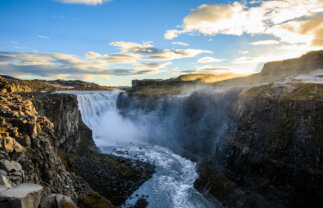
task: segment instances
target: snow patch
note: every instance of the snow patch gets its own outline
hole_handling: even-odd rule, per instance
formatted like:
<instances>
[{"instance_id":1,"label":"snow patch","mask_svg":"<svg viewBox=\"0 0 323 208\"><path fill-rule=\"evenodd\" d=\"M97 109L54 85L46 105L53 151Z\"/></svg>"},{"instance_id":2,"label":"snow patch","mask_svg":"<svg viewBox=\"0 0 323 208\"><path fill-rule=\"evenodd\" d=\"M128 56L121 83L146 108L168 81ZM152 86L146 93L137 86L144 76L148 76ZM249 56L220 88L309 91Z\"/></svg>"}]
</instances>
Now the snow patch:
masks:
<instances>
[{"instance_id":1,"label":"snow patch","mask_svg":"<svg viewBox=\"0 0 323 208\"><path fill-rule=\"evenodd\" d=\"M321 70L316 70L311 72L307 74L305 74L294 76L289 77L283 80L275 82L275 84L282 85L282 84L293 83L310 83L323 84L323 69L319 69Z\"/></svg>"}]
</instances>

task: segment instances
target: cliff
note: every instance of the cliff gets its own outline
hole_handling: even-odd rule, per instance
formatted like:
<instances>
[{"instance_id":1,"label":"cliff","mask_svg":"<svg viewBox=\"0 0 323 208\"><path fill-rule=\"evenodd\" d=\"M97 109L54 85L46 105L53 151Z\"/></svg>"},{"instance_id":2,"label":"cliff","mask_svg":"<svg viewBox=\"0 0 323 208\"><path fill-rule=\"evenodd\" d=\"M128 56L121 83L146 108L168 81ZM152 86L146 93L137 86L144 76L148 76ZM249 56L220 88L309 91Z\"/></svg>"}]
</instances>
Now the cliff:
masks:
<instances>
[{"instance_id":1,"label":"cliff","mask_svg":"<svg viewBox=\"0 0 323 208\"><path fill-rule=\"evenodd\" d=\"M195 183L195 187L208 198L218 204L229 207L321 207L323 203L323 193L321 189L322 179L322 170L321 153L323 129L323 87L322 83L302 82L290 82L280 84L276 83L266 84L254 87L225 89L213 88L202 88L186 95L178 96L156 97L121 94L118 100L118 108L125 117L139 123L151 124L152 131L145 132L148 136L149 142L167 146L178 153L198 162L199 179Z\"/></svg>"},{"instance_id":2,"label":"cliff","mask_svg":"<svg viewBox=\"0 0 323 208\"><path fill-rule=\"evenodd\" d=\"M68 94L41 94L34 95L33 101L37 110L40 114L44 115L54 123L54 131L57 138L57 146L63 151L63 161L65 160L65 166L83 178L90 186L94 190L112 202L113 205L120 205L145 181L150 178L154 171L153 166L143 162L120 158L112 155L105 155L100 153L92 138L92 132L82 121L80 112L78 109L78 103L76 95Z\"/></svg>"},{"instance_id":3,"label":"cliff","mask_svg":"<svg viewBox=\"0 0 323 208\"><path fill-rule=\"evenodd\" d=\"M85 181L71 172L67 171L58 154L59 150L55 144L56 138L54 132L54 124L44 116L39 114L35 108L31 100L17 94L1 94L1 107L0 111L1 127L1 155L0 155L2 166L0 167L2 175L8 177L8 185L16 185L25 182L29 182L42 185L44 194L53 193L61 193L69 196L75 199L82 194L82 190L77 189L77 187L87 187ZM13 169L9 166L4 164L16 164Z\"/></svg>"},{"instance_id":4,"label":"cliff","mask_svg":"<svg viewBox=\"0 0 323 208\"><path fill-rule=\"evenodd\" d=\"M41 94L35 94L33 98L33 102L39 114L44 115L51 121L55 124L54 127L55 136L58 138L57 142L58 142L57 146L64 150L67 154L71 155L76 154L81 155L85 151L99 151L95 144L92 138L92 131L83 123L82 118L80 112L78 108L78 103L76 95L63 94L59 94L43 93Z\"/></svg>"},{"instance_id":5,"label":"cliff","mask_svg":"<svg viewBox=\"0 0 323 208\"><path fill-rule=\"evenodd\" d=\"M322 168L321 155L323 128L323 99L322 95L323 85L308 84L308 86L296 85L292 91L289 86L278 86L270 85L252 88L242 94L230 113L230 122L227 129L221 137L221 143L215 147L215 154L202 162L199 167L200 177L195 183L195 187L204 193L214 196L229 207L321 207L323 194L321 187Z\"/></svg>"},{"instance_id":6,"label":"cliff","mask_svg":"<svg viewBox=\"0 0 323 208\"><path fill-rule=\"evenodd\" d=\"M21 93L0 93L0 142L0 179L1 185L14 186L27 182L42 185L41 203L45 200L44 204L49 203L54 203L53 200L58 197L57 193L63 194L72 199L80 207L115 207L112 205L120 205L146 180L154 173L154 167L146 163L99 153L98 149L92 138L92 131L82 122L76 95L43 93L32 92L27 94L23 88ZM5 193L0 190L0 204L7 199Z\"/></svg>"}]
</instances>

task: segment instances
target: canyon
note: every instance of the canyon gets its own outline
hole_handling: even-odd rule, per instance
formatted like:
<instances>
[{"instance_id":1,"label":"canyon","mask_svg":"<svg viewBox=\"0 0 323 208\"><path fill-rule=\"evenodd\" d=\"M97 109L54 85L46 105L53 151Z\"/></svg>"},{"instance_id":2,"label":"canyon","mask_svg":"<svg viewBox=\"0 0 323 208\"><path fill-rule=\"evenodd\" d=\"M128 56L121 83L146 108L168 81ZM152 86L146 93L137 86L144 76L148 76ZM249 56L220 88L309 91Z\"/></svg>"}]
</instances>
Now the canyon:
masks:
<instances>
[{"instance_id":1,"label":"canyon","mask_svg":"<svg viewBox=\"0 0 323 208\"><path fill-rule=\"evenodd\" d=\"M246 77L235 78L213 83L202 83L199 79L187 82L180 79L168 81L136 81L134 87L125 91L96 86L88 92L89 84L76 89L72 82L24 81L5 76L1 77L1 87L0 132L1 136L0 169L1 178L0 203L12 204L14 200L26 203L19 207L36 207L36 203L43 207L112 207L116 206L131 207L319 207L323 205L321 152L323 135L323 51L309 53L298 59L267 63L260 73ZM11 199L7 193L24 185L33 200ZM35 183L42 187L33 187Z\"/></svg>"}]
</instances>

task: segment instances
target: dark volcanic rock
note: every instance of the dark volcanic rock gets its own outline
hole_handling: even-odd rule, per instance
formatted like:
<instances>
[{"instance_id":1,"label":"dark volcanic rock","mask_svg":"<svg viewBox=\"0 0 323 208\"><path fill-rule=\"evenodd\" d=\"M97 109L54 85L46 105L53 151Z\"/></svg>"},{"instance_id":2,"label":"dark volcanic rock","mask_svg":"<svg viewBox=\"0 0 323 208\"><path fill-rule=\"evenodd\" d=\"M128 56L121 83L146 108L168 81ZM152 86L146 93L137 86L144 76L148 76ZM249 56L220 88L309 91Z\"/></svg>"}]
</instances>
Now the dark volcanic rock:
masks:
<instances>
[{"instance_id":1,"label":"dark volcanic rock","mask_svg":"<svg viewBox=\"0 0 323 208\"><path fill-rule=\"evenodd\" d=\"M98 150L92 138L92 131L83 123L80 112L78 108L78 103L76 95L68 94L64 94L38 93L34 95L33 102L37 110L40 114L44 115L55 124L54 129L55 135L59 138L58 142L58 146L62 149L68 154L81 154L85 151L90 150L96 151Z\"/></svg>"},{"instance_id":2,"label":"dark volcanic rock","mask_svg":"<svg viewBox=\"0 0 323 208\"><path fill-rule=\"evenodd\" d=\"M323 207L322 177L323 115L323 84L294 82L286 84L265 84L248 89L232 90L225 90L221 93L213 93L216 89L200 89L195 91L188 96L158 98L146 96L128 96L122 93L118 99L118 108L123 115L135 122L141 122L141 115L154 114L153 120L149 120L154 131L148 132L149 138L153 138L152 142L167 146L178 153L200 162L199 167L200 178L195 183L196 188L217 204L221 203L229 207ZM153 134L157 130L166 133L161 136Z\"/></svg>"},{"instance_id":3,"label":"dark volcanic rock","mask_svg":"<svg viewBox=\"0 0 323 208\"><path fill-rule=\"evenodd\" d=\"M222 202L232 207L322 207L323 203L322 180L322 170L321 153L323 129L323 98L321 93L323 89L323 85L307 84L293 86L293 91L290 86L275 86L271 85L252 88L243 94L233 110L228 128L222 137L221 145L216 147L215 155L209 158L199 165L200 178L195 183L195 187L202 192L206 190ZM257 196L250 198L251 194Z\"/></svg>"},{"instance_id":4,"label":"dark volcanic rock","mask_svg":"<svg viewBox=\"0 0 323 208\"><path fill-rule=\"evenodd\" d=\"M148 205L149 204L145 198L141 197L142 198L139 198L133 208L146 208Z\"/></svg>"},{"instance_id":5,"label":"dark volcanic rock","mask_svg":"<svg viewBox=\"0 0 323 208\"><path fill-rule=\"evenodd\" d=\"M90 153L87 157L83 157L75 158L73 162L75 168L77 173L81 175L90 185L93 189L110 200L114 205L120 205L142 184L148 179L149 179L154 172L154 166L140 161L134 160L125 159L111 155L107 155L96 153Z\"/></svg>"},{"instance_id":6,"label":"dark volcanic rock","mask_svg":"<svg viewBox=\"0 0 323 208\"><path fill-rule=\"evenodd\" d=\"M37 111L48 118L55 123L55 136L60 139L57 145L60 147L59 154L65 166L74 171L83 178L90 184L91 188L111 201L113 204L118 205L124 202L127 198L134 191L146 180L151 177L154 170L152 166L146 163L124 159L115 156L100 154L92 138L92 132L82 121L80 112L78 109L78 103L76 95L66 94L34 94L34 101Z\"/></svg>"}]
</instances>

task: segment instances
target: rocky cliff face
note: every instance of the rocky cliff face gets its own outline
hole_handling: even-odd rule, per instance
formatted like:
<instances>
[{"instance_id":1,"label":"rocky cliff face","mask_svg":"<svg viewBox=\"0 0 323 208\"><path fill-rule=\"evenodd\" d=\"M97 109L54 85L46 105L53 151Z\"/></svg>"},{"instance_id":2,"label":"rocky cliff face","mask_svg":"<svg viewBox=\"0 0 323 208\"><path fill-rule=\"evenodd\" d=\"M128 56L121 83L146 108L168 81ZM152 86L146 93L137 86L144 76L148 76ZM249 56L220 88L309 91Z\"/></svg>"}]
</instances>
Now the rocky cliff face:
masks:
<instances>
[{"instance_id":1,"label":"rocky cliff face","mask_svg":"<svg viewBox=\"0 0 323 208\"><path fill-rule=\"evenodd\" d=\"M92 138L92 132L82 121L76 96L65 94L35 93L24 93L0 93L0 100L0 173L0 203L7 201L6 195L8 188L2 190L1 185L11 187L26 182L43 185L42 202L44 207L52 203L61 203L61 197L52 193L64 194L77 202L79 207L114 207L110 200L116 205L120 205L146 180L154 173L154 167L146 163L123 159L113 156L100 154Z\"/></svg>"},{"instance_id":2,"label":"rocky cliff face","mask_svg":"<svg viewBox=\"0 0 323 208\"><path fill-rule=\"evenodd\" d=\"M270 85L253 88L240 95L239 101L232 110L230 126L222 136L222 143L216 147L215 155L200 164L201 177L196 181L195 186L200 190L211 194L231 207L321 207L323 193L321 189L322 171L321 153L323 129L322 85L308 84L308 86L298 85L291 90L291 86L276 86Z\"/></svg>"},{"instance_id":3,"label":"rocky cliff face","mask_svg":"<svg viewBox=\"0 0 323 208\"><path fill-rule=\"evenodd\" d=\"M33 102L37 110L41 115L45 115L48 119L54 123L54 132L57 138L58 146L68 154L81 154L85 151L89 150L96 151L98 150L92 138L92 131L83 123L80 112L78 108L78 103L76 95L64 94L57 94L43 93L34 95Z\"/></svg>"},{"instance_id":4,"label":"rocky cliff face","mask_svg":"<svg viewBox=\"0 0 323 208\"><path fill-rule=\"evenodd\" d=\"M54 123L54 133L57 138L57 145L63 154L61 157L65 158L66 166L82 177L94 190L111 201L115 205L121 205L145 180L149 179L154 172L153 166L139 161L133 161L128 159L124 159L110 155L100 154L92 138L92 131L83 123L80 112L78 108L78 101L76 95L68 94L42 94L34 95L33 102L38 112L46 117ZM68 156L64 156L65 152Z\"/></svg>"},{"instance_id":5,"label":"rocky cliff face","mask_svg":"<svg viewBox=\"0 0 323 208\"><path fill-rule=\"evenodd\" d=\"M320 188L322 183L322 170L321 153L323 129L323 85L312 83L296 83L280 84L276 83L258 86L249 89L235 88L222 90L203 88L185 96L161 97L162 98L130 96L125 94L119 96L118 107L122 114L138 125L142 123L151 125L146 133L148 141L167 146L183 155L199 162L199 168L200 178L195 182L195 187L212 200L217 201L228 207L322 207L323 192Z\"/></svg>"},{"instance_id":6,"label":"rocky cliff face","mask_svg":"<svg viewBox=\"0 0 323 208\"><path fill-rule=\"evenodd\" d=\"M1 155L1 166L2 172L1 174L8 177L10 185L16 185L25 182L30 182L40 184L44 187L44 193L61 193L76 198L81 193L76 190L75 183L78 183L73 178L78 178L76 175L67 171L58 154L59 150L55 144L56 138L54 132L54 124L45 117L37 112L32 102L24 97L17 94L1 94L1 140L2 144ZM81 179L80 186L85 185L85 181Z\"/></svg>"},{"instance_id":7,"label":"rocky cliff face","mask_svg":"<svg viewBox=\"0 0 323 208\"><path fill-rule=\"evenodd\" d=\"M223 93L210 93L207 87L186 96L171 97L167 95L174 89L165 87L156 89L147 87L133 90L131 99L124 95L119 97L119 108L123 114L139 122L142 114L155 118L149 121L156 132L167 132L161 136L149 131L150 137L186 156L199 161L199 168L200 178L195 182L195 187L212 200L225 206L232 207L323 207L322 176L323 170L321 153L323 138L323 88L322 81L323 51L314 51L295 59L266 63L260 73L241 78L236 78L215 83L214 87L240 87L243 93L233 93L230 89ZM173 93L178 95L183 88ZM214 92L223 88L213 88ZM134 114L138 110L141 114Z\"/></svg>"}]
</instances>

